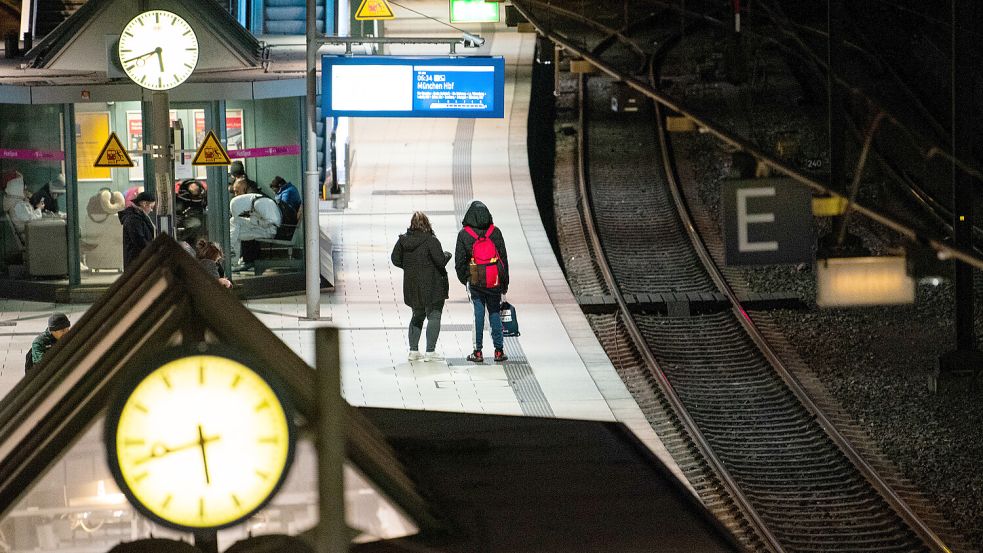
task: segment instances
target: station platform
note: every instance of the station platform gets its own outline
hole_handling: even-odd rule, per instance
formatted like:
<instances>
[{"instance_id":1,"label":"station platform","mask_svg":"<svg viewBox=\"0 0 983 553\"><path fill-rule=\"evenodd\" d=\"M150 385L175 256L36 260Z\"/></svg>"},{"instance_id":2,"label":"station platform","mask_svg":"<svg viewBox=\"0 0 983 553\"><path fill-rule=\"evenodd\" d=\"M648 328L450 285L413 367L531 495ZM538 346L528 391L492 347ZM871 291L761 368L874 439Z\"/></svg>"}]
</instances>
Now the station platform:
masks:
<instances>
[{"instance_id":1,"label":"station platform","mask_svg":"<svg viewBox=\"0 0 983 553\"><path fill-rule=\"evenodd\" d=\"M248 301L248 308L304 359L313 365L313 328L329 324L341 329L343 396L355 406L618 421L625 423L681 481L686 482L611 364L575 300L558 265L540 219L527 166L526 130L535 35L506 32L497 34L487 47L490 54L506 57L506 102L504 119L357 119L352 123L353 162L348 205L340 210L323 203L320 224L333 241L336 289L322 295L322 321L302 321L306 302L303 296ZM473 314L465 289L451 273L450 298L446 301L438 349L446 358L440 362L407 361L409 308L402 303L402 271L390 264L390 253L400 233L404 233L414 210L427 213L445 250L452 251L463 214L472 199L486 203L504 236L509 253L511 284L508 299L517 309L522 336L506 339L507 363L473 364L464 359L472 350ZM23 374L24 355L52 310L64 311L75 321L86 306L0 300L0 347L4 352L0 383L0 395L8 392ZM492 351L490 337L486 337L486 355Z\"/></svg>"}]
</instances>

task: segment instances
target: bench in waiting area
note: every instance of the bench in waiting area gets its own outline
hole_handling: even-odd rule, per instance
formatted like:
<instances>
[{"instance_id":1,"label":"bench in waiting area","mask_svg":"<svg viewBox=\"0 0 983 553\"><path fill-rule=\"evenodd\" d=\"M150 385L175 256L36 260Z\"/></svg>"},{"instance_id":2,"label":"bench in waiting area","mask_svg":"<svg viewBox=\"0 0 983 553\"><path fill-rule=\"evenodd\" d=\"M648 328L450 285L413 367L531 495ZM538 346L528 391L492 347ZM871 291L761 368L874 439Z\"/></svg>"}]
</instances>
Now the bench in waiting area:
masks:
<instances>
[{"instance_id":1,"label":"bench in waiting area","mask_svg":"<svg viewBox=\"0 0 983 553\"><path fill-rule=\"evenodd\" d=\"M255 240L260 244L260 256L255 260L253 269L256 276L262 275L265 270L274 268L283 269L303 270L305 261L302 254L303 250L303 229L298 225L282 225L280 229L293 227L292 238L289 240L279 240L275 238L260 238Z\"/></svg>"}]
</instances>

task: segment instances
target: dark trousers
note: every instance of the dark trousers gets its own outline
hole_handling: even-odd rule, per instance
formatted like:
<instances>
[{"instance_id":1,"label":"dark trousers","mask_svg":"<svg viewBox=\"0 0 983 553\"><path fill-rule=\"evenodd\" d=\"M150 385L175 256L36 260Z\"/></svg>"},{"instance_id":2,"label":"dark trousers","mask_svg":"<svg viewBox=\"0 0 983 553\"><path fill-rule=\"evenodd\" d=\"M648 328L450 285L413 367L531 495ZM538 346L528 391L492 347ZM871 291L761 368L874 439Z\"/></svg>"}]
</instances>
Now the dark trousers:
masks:
<instances>
[{"instance_id":1,"label":"dark trousers","mask_svg":"<svg viewBox=\"0 0 983 553\"><path fill-rule=\"evenodd\" d=\"M419 343L423 328L424 319L427 319L426 340L426 352L434 352L439 335L440 330L442 310L444 305L444 301L421 308L412 307L412 314L409 329L409 347L411 351L418 351Z\"/></svg>"},{"instance_id":2,"label":"dark trousers","mask_svg":"<svg viewBox=\"0 0 983 553\"><path fill-rule=\"evenodd\" d=\"M243 262L249 263L254 261L259 258L260 252L260 243L255 240L241 241L241 252L240 252Z\"/></svg>"},{"instance_id":3,"label":"dark trousers","mask_svg":"<svg viewBox=\"0 0 983 553\"><path fill-rule=\"evenodd\" d=\"M495 349L503 349L504 342L500 311L501 307L502 295L496 292L483 292L469 288L469 293L473 306L475 319L474 350L482 350L485 314L487 310L492 339Z\"/></svg>"}]
</instances>

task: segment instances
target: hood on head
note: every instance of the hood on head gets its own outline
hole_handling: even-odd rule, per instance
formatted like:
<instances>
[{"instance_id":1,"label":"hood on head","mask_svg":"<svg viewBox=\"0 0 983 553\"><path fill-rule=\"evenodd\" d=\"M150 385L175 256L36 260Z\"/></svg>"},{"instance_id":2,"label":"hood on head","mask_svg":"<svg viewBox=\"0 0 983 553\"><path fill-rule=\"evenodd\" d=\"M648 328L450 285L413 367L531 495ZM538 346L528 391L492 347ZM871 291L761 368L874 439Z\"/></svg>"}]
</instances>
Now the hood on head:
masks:
<instances>
[{"instance_id":1,"label":"hood on head","mask_svg":"<svg viewBox=\"0 0 983 553\"><path fill-rule=\"evenodd\" d=\"M423 232L407 229L406 233L403 236L403 248L409 251L413 251L426 242L429 235Z\"/></svg>"},{"instance_id":2,"label":"hood on head","mask_svg":"<svg viewBox=\"0 0 983 553\"><path fill-rule=\"evenodd\" d=\"M461 225L479 229L486 229L493 224L492 216L486 205L479 201L473 201L466 212Z\"/></svg>"}]
</instances>

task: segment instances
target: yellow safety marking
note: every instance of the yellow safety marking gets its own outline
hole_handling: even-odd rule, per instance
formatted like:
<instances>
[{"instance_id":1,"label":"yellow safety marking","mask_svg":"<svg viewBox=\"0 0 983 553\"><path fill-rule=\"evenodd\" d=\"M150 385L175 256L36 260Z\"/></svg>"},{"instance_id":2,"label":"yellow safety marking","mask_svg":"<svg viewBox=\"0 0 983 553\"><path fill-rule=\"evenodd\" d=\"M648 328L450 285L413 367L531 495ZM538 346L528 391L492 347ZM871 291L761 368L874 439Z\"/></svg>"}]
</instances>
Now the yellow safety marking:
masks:
<instances>
[{"instance_id":1,"label":"yellow safety marking","mask_svg":"<svg viewBox=\"0 0 983 553\"><path fill-rule=\"evenodd\" d=\"M112 132L93 165L95 167L133 167L134 164L123 145L115 133Z\"/></svg>"},{"instance_id":2,"label":"yellow safety marking","mask_svg":"<svg viewBox=\"0 0 983 553\"><path fill-rule=\"evenodd\" d=\"M825 216L837 216L841 215L845 212L847 204L847 199L841 196L833 196L829 197L812 197L812 209L813 215L822 217Z\"/></svg>"},{"instance_id":3,"label":"yellow safety marking","mask_svg":"<svg viewBox=\"0 0 983 553\"><path fill-rule=\"evenodd\" d=\"M371 20L388 20L395 19L393 12L388 3L384 0L362 0L355 14L355 19L360 21Z\"/></svg>"},{"instance_id":4,"label":"yellow safety marking","mask_svg":"<svg viewBox=\"0 0 983 553\"><path fill-rule=\"evenodd\" d=\"M199 147L192 161L192 165L197 166L224 166L232 163L225 148L222 146L217 137L210 129Z\"/></svg>"}]
</instances>

